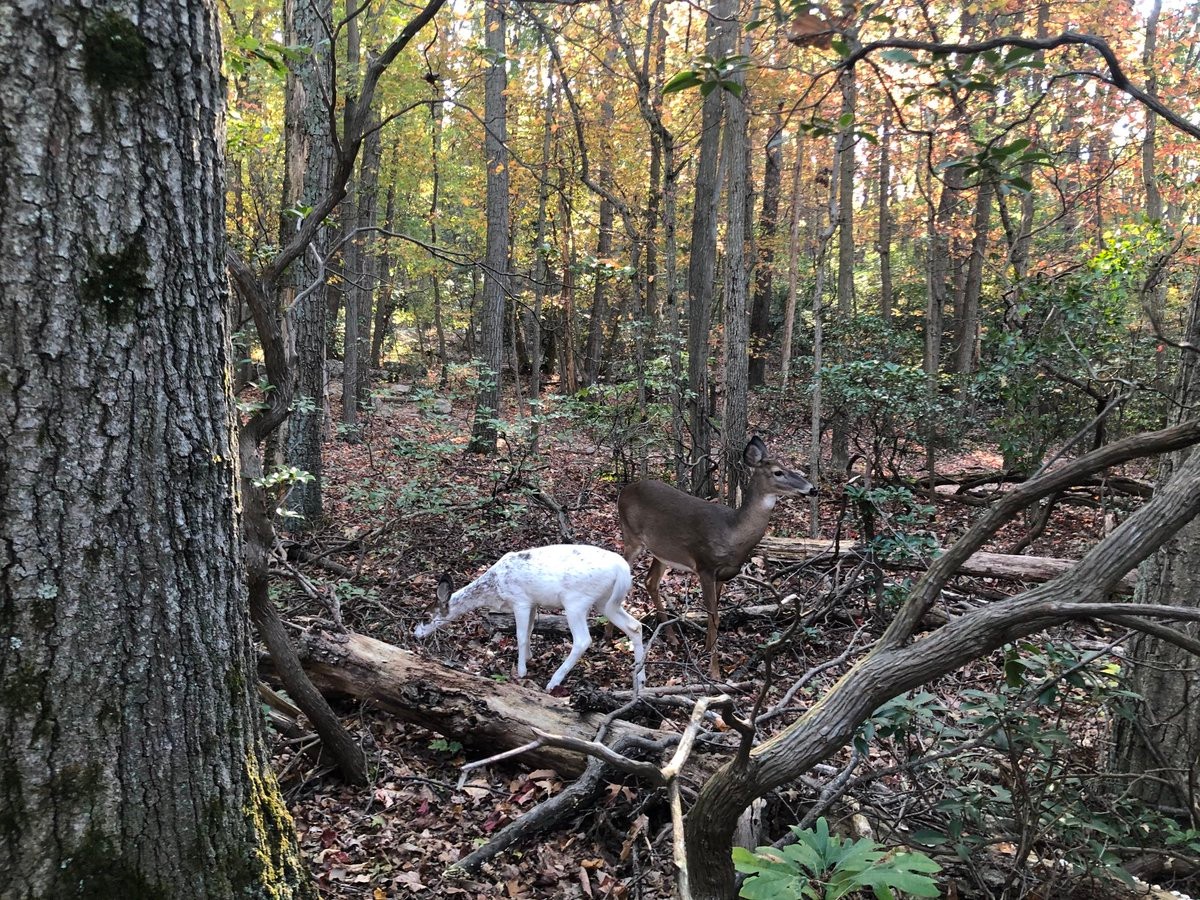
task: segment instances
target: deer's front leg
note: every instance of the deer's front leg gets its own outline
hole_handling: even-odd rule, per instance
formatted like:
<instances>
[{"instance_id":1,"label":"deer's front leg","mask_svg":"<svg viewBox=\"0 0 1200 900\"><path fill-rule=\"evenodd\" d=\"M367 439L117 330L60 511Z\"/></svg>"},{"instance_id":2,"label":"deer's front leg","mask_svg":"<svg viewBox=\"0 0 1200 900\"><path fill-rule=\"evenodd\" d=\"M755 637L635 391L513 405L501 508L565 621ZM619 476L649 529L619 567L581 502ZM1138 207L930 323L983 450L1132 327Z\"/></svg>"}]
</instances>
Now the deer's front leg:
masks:
<instances>
[{"instance_id":1,"label":"deer's front leg","mask_svg":"<svg viewBox=\"0 0 1200 900\"><path fill-rule=\"evenodd\" d=\"M522 604L513 604L513 611L518 649L517 674L518 678L525 678L527 671L528 646L532 622L532 607Z\"/></svg>"},{"instance_id":2,"label":"deer's front leg","mask_svg":"<svg viewBox=\"0 0 1200 900\"><path fill-rule=\"evenodd\" d=\"M719 616L719 600L723 585L710 575L700 574L700 578L703 596L707 612L707 634L705 648L706 652L710 654L710 678L720 679L719 655L717 647Z\"/></svg>"}]
</instances>

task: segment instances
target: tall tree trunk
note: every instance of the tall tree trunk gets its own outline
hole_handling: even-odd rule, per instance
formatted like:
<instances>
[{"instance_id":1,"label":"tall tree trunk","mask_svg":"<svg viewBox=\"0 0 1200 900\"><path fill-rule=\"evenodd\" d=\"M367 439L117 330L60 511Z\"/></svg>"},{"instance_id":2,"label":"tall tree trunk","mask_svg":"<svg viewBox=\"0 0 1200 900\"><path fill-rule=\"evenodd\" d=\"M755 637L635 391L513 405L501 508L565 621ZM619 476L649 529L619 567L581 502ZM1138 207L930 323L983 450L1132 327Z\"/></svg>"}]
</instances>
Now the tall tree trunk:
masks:
<instances>
[{"instance_id":1,"label":"tall tree trunk","mask_svg":"<svg viewBox=\"0 0 1200 900\"><path fill-rule=\"evenodd\" d=\"M1141 162L1142 169L1141 173L1145 194L1146 217L1151 221L1162 220L1163 204L1157 181L1155 163L1155 151L1157 116L1148 109L1145 113L1145 131L1142 143ZM1158 24L1162 8L1162 0L1153 0L1146 22L1146 34L1142 60L1145 73L1145 90L1153 96L1157 89L1157 74L1154 57L1156 49Z\"/></svg>"},{"instance_id":2,"label":"tall tree trunk","mask_svg":"<svg viewBox=\"0 0 1200 900\"><path fill-rule=\"evenodd\" d=\"M890 324L892 319L894 296L893 291L891 258L892 250L892 233L893 229L890 209L891 149L891 104L884 103L879 139L880 143L877 249L880 262L880 315L885 323Z\"/></svg>"},{"instance_id":3,"label":"tall tree trunk","mask_svg":"<svg viewBox=\"0 0 1200 900\"><path fill-rule=\"evenodd\" d=\"M578 390L575 318L575 279L576 257L573 224L573 208L567 191L568 177L568 166L560 143L558 150L558 171L559 220L561 224L560 253L562 272L559 301L561 326L558 330L557 354L562 392L571 396Z\"/></svg>"},{"instance_id":4,"label":"tall tree trunk","mask_svg":"<svg viewBox=\"0 0 1200 900\"><path fill-rule=\"evenodd\" d=\"M378 265L377 244L379 176L382 152L379 115L373 111L368 127L369 131L363 143L359 178L357 211L359 278L351 293L354 298L354 308L357 319L356 337L359 368L356 383L355 401L361 414L369 405L371 382L370 362L371 352L372 308L377 293Z\"/></svg>"},{"instance_id":5,"label":"tall tree trunk","mask_svg":"<svg viewBox=\"0 0 1200 900\"><path fill-rule=\"evenodd\" d=\"M766 145L766 157L763 180L762 202L758 233L758 259L750 324L751 344L749 387L758 387L765 384L766 366L770 336L770 315L774 282L775 250L774 242L776 233L781 180L783 128L782 117L783 102L776 107Z\"/></svg>"},{"instance_id":6,"label":"tall tree trunk","mask_svg":"<svg viewBox=\"0 0 1200 900\"><path fill-rule=\"evenodd\" d=\"M435 77L430 85L434 100L430 107L431 129L431 194L429 218L430 239L433 246L437 247L441 175L440 164L442 144L442 124L444 104L444 86L440 78ZM436 271L431 277L434 320L439 366L439 386L446 387L449 376L449 362L439 277Z\"/></svg>"},{"instance_id":7,"label":"tall tree trunk","mask_svg":"<svg viewBox=\"0 0 1200 900\"><path fill-rule=\"evenodd\" d=\"M1011 222L1005 221L1009 244L1009 264L1011 268L1013 287L1006 301L1003 326L1006 331L1012 333L1018 331L1024 318L1025 294L1035 210L1035 195L1033 189L1019 193L1020 220L1016 229L1011 229ZM1031 68L1024 88L1033 96L1044 92L1045 88L1041 72L1045 52L1040 51L1033 56L1036 65ZM1049 23L1049 3L1045 0L1038 3L1036 34L1039 39L1046 37ZM1020 176L1026 184L1032 184L1034 168L1032 161L1021 164ZM1002 196L997 203L1002 217L1006 215L1005 201Z\"/></svg>"},{"instance_id":8,"label":"tall tree trunk","mask_svg":"<svg viewBox=\"0 0 1200 900\"><path fill-rule=\"evenodd\" d=\"M746 259L747 132L749 120L743 76L740 72L733 80L744 89L726 98L726 118L723 154L728 161L728 220L725 239L724 289L725 305L725 351L723 427L723 458L726 502L736 506L741 489L742 453L747 440L748 368L749 323L747 313L747 282Z\"/></svg>"},{"instance_id":9,"label":"tall tree trunk","mask_svg":"<svg viewBox=\"0 0 1200 900\"><path fill-rule=\"evenodd\" d=\"M717 88L703 98L700 143L697 156L688 274L689 322L688 344L689 424L691 435L691 487L694 494L704 496L710 495L709 457L711 446L711 432L709 402L708 342L710 337L717 236L717 208L719 191L718 162L722 109L725 91ZM733 20L737 7L735 0L711 0L711 13L707 20L707 52L714 60L728 57L733 45Z\"/></svg>"},{"instance_id":10,"label":"tall tree trunk","mask_svg":"<svg viewBox=\"0 0 1200 900\"><path fill-rule=\"evenodd\" d=\"M947 169L936 210L930 209L927 225L928 241L927 270L927 297L925 323L923 367L926 381L927 401L931 409L937 399L943 329L943 318L949 294L948 280L949 250L948 231L958 191L960 168ZM931 499L935 488L935 422L931 416L925 440L926 463Z\"/></svg>"},{"instance_id":11,"label":"tall tree trunk","mask_svg":"<svg viewBox=\"0 0 1200 900\"><path fill-rule=\"evenodd\" d=\"M361 345L356 286L361 277L361 242L356 232L359 221L357 184L351 184L340 208L342 250L343 346L342 414L343 436L350 441L358 441L359 379L363 364L359 356ZM347 72L341 76L351 81L345 100L344 119L346 132L356 110L360 60L360 35L358 17L353 15L347 21Z\"/></svg>"},{"instance_id":12,"label":"tall tree trunk","mask_svg":"<svg viewBox=\"0 0 1200 900\"><path fill-rule=\"evenodd\" d=\"M826 260L830 243L838 228L840 217L838 211L841 193L840 186L840 168L837 164L837 149L834 145L834 164L831 168L827 208L827 225L818 233L813 255L815 274L812 299L812 315L814 324L813 343L813 371L810 425L810 444L809 477L813 484L819 484L823 473L821 461L822 386L824 343L824 323L823 302L828 265ZM819 498L814 494L810 499L810 533L815 539L819 534Z\"/></svg>"},{"instance_id":13,"label":"tall tree trunk","mask_svg":"<svg viewBox=\"0 0 1200 900\"><path fill-rule=\"evenodd\" d=\"M795 139L796 145L794 168L792 173L790 227L788 250L788 293L785 310L781 356L781 392L786 395L789 380L798 292L801 240L800 239L800 226L803 215L801 201L804 144L799 132ZM811 473L815 479L817 473Z\"/></svg>"},{"instance_id":14,"label":"tall tree trunk","mask_svg":"<svg viewBox=\"0 0 1200 900\"><path fill-rule=\"evenodd\" d=\"M988 246L994 188L991 180L983 180L978 188L973 223L973 233L970 254L960 308L960 341L957 350L955 370L959 375L970 375L975 369L978 356L976 351L980 316L980 302L982 290L984 264ZM964 396L969 396L969 392L964 392Z\"/></svg>"},{"instance_id":15,"label":"tall tree trunk","mask_svg":"<svg viewBox=\"0 0 1200 900\"><path fill-rule=\"evenodd\" d=\"M646 280L644 293L644 326L647 334L654 334L664 311L658 304L661 295L668 327L663 341L671 365L673 413L670 428L677 485L686 488L683 429L685 387L682 372L680 321L676 279L677 173L674 161L674 136L665 126L662 116L662 86L665 80L666 48L665 3L661 0L653 0L648 11L645 42L640 63L624 26L624 6L620 3L609 3L613 35L622 48L628 69L636 81L639 109L649 129L651 142L650 191L647 203L645 238L646 248ZM662 272L659 278L657 252L654 238L660 199L663 239ZM644 374L644 341L638 341L639 404L645 403ZM659 283L665 283L665 291L660 293Z\"/></svg>"},{"instance_id":16,"label":"tall tree trunk","mask_svg":"<svg viewBox=\"0 0 1200 900\"><path fill-rule=\"evenodd\" d=\"M597 260L593 299L584 363L584 386L594 384L599 376L605 329L608 317L608 292L611 280L608 271L613 249L614 204L606 197L600 197L596 256ZM607 190L612 190L613 147L608 137L615 118L611 92L605 92L600 111L600 163L597 174L598 184ZM610 70L615 66L617 47L611 44L606 55L606 67Z\"/></svg>"},{"instance_id":17,"label":"tall tree trunk","mask_svg":"<svg viewBox=\"0 0 1200 900\"><path fill-rule=\"evenodd\" d=\"M309 473L313 480L295 484L287 498L287 508L297 516L286 519L288 529L301 532L319 524L323 515L323 468L322 445L326 376L325 359L327 335L326 274L323 263L313 265L310 253L293 264L290 299L297 374L297 401L289 421L286 441L288 465ZM297 185L294 197L285 189L284 208L311 208L329 190L332 160L328 112L322 100L330 73L329 45L324 36L332 16L332 0L315 3L290 0L285 4L285 21L288 25L288 45L312 47L312 51L289 72L287 87L287 183ZM316 254L324 259L326 251L323 231L316 241Z\"/></svg>"},{"instance_id":18,"label":"tall tree trunk","mask_svg":"<svg viewBox=\"0 0 1200 900\"><path fill-rule=\"evenodd\" d=\"M540 405L542 370L542 314L550 279L547 242L550 183L549 176L553 145L555 102L555 88L549 65L544 68L539 67L539 73L543 79L543 140L538 193L538 210L535 231L535 253L532 271L533 308L526 313L526 327L530 349L530 403L532 418L530 429L530 440L536 451L540 430Z\"/></svg>"},{"instance_id":19,"label":"tall tree trunk","mask_svg":"<svg viewBox=\"0 0 1200 900\"><path fill-rule=\"evenodd\" d=\"M9 77L0 82L0 200L7 215L0 236L0 769L0 895L7 897L315 897L270 766L255 690L255 666L241 568L228 331L222 150L224 95L217 15L209 2L180 7L149 0L137 6L137 23L114 7L70 4L6 7L0 50Z\"/></svg>"},{"instance_id":20,"label":"tall tree trunk","mask_svg":"<svg viewBox=\"0 0 1200 900\"><path fill-rule=\"evenodd\" d=\"M485 157L487 169L487 246L483 293L483 309L476 409L469 450L475 453L494 453L497 435L496 420L499 414L500 386L503 346L505 291L509 237L509 183L506 116L507 64L505 57L506 37L506 16L503 0L487 0L485 19L485 42L492 60L485 77Z\"/></svg>"},{"instance_id":21,"label":"tall tree trunk","mask_svg":"<svg viewBox=\"0 0 1200 900\"><path fill-rule=\"evenodd\" d=\"M384 346L390 337L392 326L392 317L397 305L398 293L395 284L395 259L389 242L383 241L378 258L376 284L377 298L375 303L374 324L371 333L371 345L370 356L371 366L377 369L382 368ZM383 228L390 232L395 230L395 186L394 181L387 189L383 222ZM393 153L393 164L397 158L399 153ZM391 170L396 171L394 163Z\"/></svg>"},{"instance_id":22,"label":"tall tree trunk","mask_svg":"<svg viewBox=\"0 0 1200 900\"><path fill-rule=\"evenodd\" d=\"M838 237L837 300L837 319L842 329L847 327L855 308L854 285L854 262L855 256L853 212L854 196L855 152L854 121L856 113L856 85L854 68L848 68L841 73L840 80L842 97L841 118L846 123L839 137L837 163L840 187ZM848 475L849 462L848 425L842 413L833 415L832 430L832 446L830 467L835 477L844 478Z\"/></svg>"}]
</instances>

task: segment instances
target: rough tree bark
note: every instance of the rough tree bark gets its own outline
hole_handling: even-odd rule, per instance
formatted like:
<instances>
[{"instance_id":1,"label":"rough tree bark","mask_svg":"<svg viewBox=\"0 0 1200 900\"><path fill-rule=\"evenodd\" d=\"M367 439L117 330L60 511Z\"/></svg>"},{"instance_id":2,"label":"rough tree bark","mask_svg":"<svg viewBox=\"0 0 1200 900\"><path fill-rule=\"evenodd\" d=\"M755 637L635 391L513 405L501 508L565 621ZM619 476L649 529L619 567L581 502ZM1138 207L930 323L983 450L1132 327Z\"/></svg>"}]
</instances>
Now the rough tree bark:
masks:
<instances>
[{"instance_id":1,"label":"rough tree bark","mask_svg":"<svg viewBox=\"0 0 1200 900\"><path fill-rule=\"evenodd\" d=\"M983 180L978 187L973 224L973 234L963 293L959 307L960 323L960 342L957 349L955 371L961 375L970 375L975 369L977 358L976 350L980 318L980 302L982 293L985 259L988 245L994 187L990 180ZM969 392L964 392L964 396L969 396Z\"/></svg>"},{"instance_id":2,"label":"rough tree bark","mask_svg":"<svg viewBox=\"0 0 1200 900\"><path fill-rule=\"evenodd\" d=\"M800 248L800 225L803 217L801 192L804 146L803 140L798 133L795 137L796 146L794 166L792 175L788 259L788 292L785 310L781 355L781 392L786 396L789 381L799 282ZM817 472L811 472L813 479L817 478Z\"/></svg>"},{"instance_id":3,"label":"rough tree bark","mask_svg":"<svg viewBox=\"0 0 1200 900\"><path fill-rule=\"evenodd\" d=\"M224 258L223 85L217 16L210 3L180 5L149 0L138 5L136 22L117 7L67 3L3 6L0 51L5 74L0 92L0 385L0 863L0 895L7 898L108 897L290 898L314 896L263 743L239 550Z\"/></svg>"},{"instance_id":4,"label":"rough tree bark","mask_svg":"<svg viewBox=\"0 0 1200 900\"><path fill-rule=\"evenodd\" d=\"M783 104L781 101L775 109L766 145L762 200L759 222L759 247L750 328L752 344L750 352L749 387L762 387L766 381L766 366L770 336L770 315L774 281L775 242L781 182L783 130L782 116Z\"/></svg>"},{"instance_id":5,"label":"rough tree bark","mask_svg":"<svg viewBox=\"0 0 1200 900\"><path fill-rule=\"evenodd\" d=\"M854 176L856 168L854 124L857 96L854 68L846 67L839 76L842 98L841 118L845 123L838 140L836 164L839 170L840 192L838 207L837 321L842 328L847 326L855 308L854 279ZM835 477L844 479L848 475L849 461L849 445L847 425L844 415L836 412L832 417L830 470Z\"/></svg>"},{"instance_id":6,"label":"rough tree bark","mask_svg":"<svg viewBox=\"0 0 1200 900\"><path fill-rule=\"evenodd\" d=\"M711 325L717 234L717 210L719 191L718 158L724 89L709 92L702 105L700 145L696 157L695 186L688 272L688 383L690 394L688 402L688 419L691 436L691 493L700 496L710 496L711 488L708 468L710 447L708 347ZM737 7L735 0L712 0L707 24L708 36L707 52L714 60L728 57L733 45L733 20Z\"/></svg>"},{"instance_id":7,"label":"rough tree bark","mask_svg":"<svg viewBox=\"0 0 1200 900\"><path fill-rule=\"evenodd\" d=\"M726 97L726 120L723 151L728 167L727 220L725 239L724 275L725 318L724 339L724 394L722 452L725 498L730 505L737 505L742 484L742 450L747 442L748 414L749 323L747 313L747 278L746 261L747 133L749 118L744 87L744 75L738 73L733 81L744 89Z\"/></svg>"},{"instance_id":8,"label":"rough tree bark","mask_svg":"<svg viewBox=\"0 0 1200 900\"><path fill-rule=\"evenodd\" d=\"M311 474L314 480L294 485L288 499L288 508L299 516L288 520L290 529L300 531L313 527L323 516L322 481L323 473L322 442L325 390L325 354L328 335L324 263L301 258L295 262L291 275L291 301L297 305L292 309L297 378L297 401L289 422L286 453L288 464ZM322 91L330 77L330 48L325 31L332 17L332 0L314 3L292 0L285 4L285 27L289 27L289 45L311 47L309 55L289 69L287 87L287 177L296 189L289 205L285 187L285 207L312 207L329 189L332 159L328 112L322 99ZM318 237L315 248L322 261L326 253L325 242Z\"/></svg>"},{"instance_id":9,"label":"rough tree bark","mask_svg":"<svg viewBox=\"0 0 1200 900\"><path fill-rule=\"evenodd\" d=\"M369 405L371 382L372 307L377 295L379 264L377 245L379 178L382 155L382 148L379 113L373 110L363 146L357 189L357 239L358 278L347 297L347 315L353 310L358 319L356 329L358 372L355 384L355 401L361 414Z\"/></svg>"},{"instance_id":10,"label":"rough tree bark","mask_svg":"<svg viewBox=\"0 0 1200 900\"><path fill-rule=\"evenodd\" d=\"M359 223L357 178L352 160L348 189L339 211L341 223L342 277L339 287L343 297L342 412L343 438L350 441L358 441L359 381L366 362L360 358L361 341L356 286L361 277L361 241L356 232ZM339 77L348 83L343 115L344 121L343 131L348 133L351 120L359 106L358 85L360 74L360 36L358 16L364 12L365 7L348 17L346 24L346 67Z\"/></svg>"},{"instance_id":11,"label":"rough tree bark","mask_svg":"<svg viewBox=\"0 0 1200 900\"><path fill-rule=\"evenodd\" d=\"M506 273L509 241L509 182L506 115L507 63L505 56L506 15L503 0L487 0L485 20L485 44L492 60L485 77L485 157L487 169L487 245L483 291L483 308L476 408L469 450L475 453L494 453L497 436L496 419L499 414L500 384L502 360Z\"/></svg>"},{"instance_id":12,"label":"rough tree bark","mask_svg":"<svg viewBox=\"0 0 1200 900\"><path fill-rule=\"evenodd\" d=\"M598 262L594 274L595 284L584 361L583 386L594 385L600 373L605 327L608 317L608 293L611 280L607 271L613 248L614 204L608 196L602 196L600 200L596 254ZM597 183L608 190L612 189L613 148L609 138L615 115L611 93L606 92L600 106L599 136L600 146L600 163L597 173ZM609 46L605 64L610 71L616 60L616 44Z\"/></svg>"},{"instance_id":13,"label":"rough tree bark","mask_svg":"<svg viewBox=\"0 0 1200 900\"><path fill-rule=\"evenodd\" d=\"M1145 132L1141 150L1141 175L1145 193L1145 208L1147 217L1151 222L1161 221L1163 214L1163 203L1157 180L1155 154L1157 123L1158 118L1152 110L1146 110ZM1147 17L1145 42L1143 50L1143 64L1146 80L1145 89L1152 94L1156 92L1158 79L1154 59L1156 49L1158 24L1162 8L1162 0L1154 0Z\"/></svg>"},{"instance_id":14,"label":"rough tree bark","mask_svg":"<svg viewBox=\"0 0 1200 900\"><path fill-rule=\"evenodd\" d=\"M880 315L884 322L890 324L892 318L894 297L891 260L893 227L890 208L891 152L891 105L884 103L879 138L880 143L877 247L880 263Z\"/></svg>"}]
</instances>

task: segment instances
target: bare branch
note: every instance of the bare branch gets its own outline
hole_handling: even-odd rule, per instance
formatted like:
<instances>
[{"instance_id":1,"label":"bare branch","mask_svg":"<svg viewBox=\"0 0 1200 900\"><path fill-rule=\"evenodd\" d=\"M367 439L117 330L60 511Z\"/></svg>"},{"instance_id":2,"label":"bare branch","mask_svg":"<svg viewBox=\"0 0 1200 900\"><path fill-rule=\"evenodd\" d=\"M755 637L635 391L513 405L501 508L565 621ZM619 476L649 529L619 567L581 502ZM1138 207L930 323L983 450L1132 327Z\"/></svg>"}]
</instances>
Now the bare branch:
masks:
<instances>
[{"instance_id":1,"label":"bare branch","mask_svg":"<svg viewBox=\"0 0 1200 900\"><path fill-rule=\"evenodd\" d=\"M653 784L661 786L665 783L662 771L653 764L634 760L614 751L604 744L573 737L553 734L534 728L533 731L544 745L555 746L579 752L598 759L620 770L643 778Z\"/></svg>"},{"instance_id":2,"label":"bare branch","mask_svg":"<svg viewBox=\"0 0 1200 900\"><path fill-rule=\"evenodd\" d=\"M896 648L911 639L924 615L936 600L941 590L962 564L1019 511L1034 502L1072 485L1084 478L1110 467L1140 457L1182 449L1200 441L1200 419L1194 419L1166 429L1135 435L1107 445L1023 483L1004 495L951 547L934 561L914 587L909 598L881 639L881 647Z\"/></svg>"},{"instance_id":3,"label":"bare branch","mask_svg":"<svg viewBox=\"0 0 1200 900\"><path fill-rule=\"evenodd\" d=\"M938 53L975 54L1007 47L1014 47L1043 51L1068 46L1087 46L1100 54L1108 68L1108 76L1098 72L1082 72L1078 73L1109 83L1160 116L1177 129L1200 140L1200 128L1162 103L1158 98L1131 82L1125 73L1115 53L1106 41L1093 35L1067 31L1053 38L1030 38L1013 35L999 37L977 42L957 44L894 38L870 42L851 52L839 63L839 68L849 67L879 50L891 48Z\"/></svg>"}]
</instances>

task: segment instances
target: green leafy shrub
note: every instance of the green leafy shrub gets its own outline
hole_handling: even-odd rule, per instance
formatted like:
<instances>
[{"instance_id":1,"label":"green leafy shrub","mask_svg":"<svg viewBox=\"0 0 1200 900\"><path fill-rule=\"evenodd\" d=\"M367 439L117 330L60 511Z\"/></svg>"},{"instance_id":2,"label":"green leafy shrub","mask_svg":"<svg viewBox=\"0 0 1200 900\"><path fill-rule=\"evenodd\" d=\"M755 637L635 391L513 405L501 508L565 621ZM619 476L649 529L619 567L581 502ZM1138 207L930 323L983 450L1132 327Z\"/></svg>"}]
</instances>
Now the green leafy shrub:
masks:
<instances>
[{"instance_id":1,"label":"green leafy shrub","mask_svg":"<svg viewBox=\"0 0 1200 900\"><path fill-rule=\"evenodd\" d=\"M829 414L843 418L856 449L866 458L868 469L878 480L897 475L904 459L922 452L921 442L949 419L941 395L931 396L925 374L920 367L873 358L826 365L821 371L821 386L823 401Z\"/></svg>"},{"instance_id":2,"label":"green leafy shrub","mask_svg":"<svg viewBox=\"0 0 1200 900\"><path fill-rule=\"evenodd\" d=\"M738 871L749 875L739 896L753 900L836 900L859 891L871 890L879 900L891 900L897 896L938 897L939 891L931 876L942 868L923 853L882 848L870 839L849 840L830 834L827 821L820 817L815 830L792 827L797 843L782 848L760 847L754 852L741 848L734 848L734 863Z\"/></svg>"}]
</instances>

